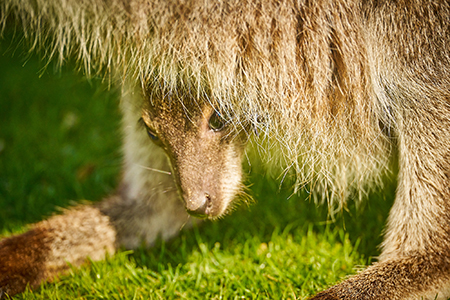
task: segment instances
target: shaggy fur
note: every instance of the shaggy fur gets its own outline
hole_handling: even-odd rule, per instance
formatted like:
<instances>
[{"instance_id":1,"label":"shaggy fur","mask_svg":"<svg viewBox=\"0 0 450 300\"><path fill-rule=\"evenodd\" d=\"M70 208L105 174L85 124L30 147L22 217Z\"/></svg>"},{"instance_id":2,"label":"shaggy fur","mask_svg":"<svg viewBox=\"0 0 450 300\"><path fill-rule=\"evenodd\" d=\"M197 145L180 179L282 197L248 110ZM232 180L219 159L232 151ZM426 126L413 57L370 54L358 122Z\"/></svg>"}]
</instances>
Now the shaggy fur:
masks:
<instances>
[{"instance_id":1,"label":"shaggy fur","mask_svg":"<svg viewBox=\"0 0 450 300\"><path fill-rule=\"evenodd\" d=\"M386 141L378 125L380 118L390 126L394 126L387 103L374 95L364 36L362 3L352 1L225 1L126 1L118 0L98 1L95 6L89 1L40 0L30 2L5 0L1 11L13 14L37 48L49 44L54 46L43 50L50 57L56 57L62 62L71 53L75 53L84 65L87 72L110 70L124 80L139 80L145 89L153 94L155 87L165 94L183 94L208 101L223 111L238 126L243 123L253 123L264 135L267 151L263 156L274 165L282 164L296 173L298 187L313 182L314 191L327 191L315 199L345 200L353 189L366 187L378 179L379 172L386 164ZM283 155L273 156L274 148Z\"/></svg>"},{"instance_id":2,"label":"shaggy fur","mask_svg":"<svg viewBox=\"0 0 450 300\"><path fill-rule=\"evenodd\" d=\"M253 131L258 133L254 141L264 147L257 147L270 165L284 165L284 173L295 172L296 188L307 186L314 190L318 201L328 201L331 210L342 208L350 194L357 190L362 194L379 182L380 175L386 168L392 145L399 150L399 183L396 201L391 213L379 262L357 275L318 295L313 299L435 299L443 299L450 295L450 208L448 204L450 180L450 78L450 5L447 1L389 0L259 1L182 1L106 0L102 1L42 0L5 0L0 3L1 24L8 27L12 21L24 29L32 48L41 48L50 58L57 57L62 63L69 54L77 55L86 72L108 72L124 85L122 106L125 136L125 170L120 192L96 206L114 230L119 243L133 248L143 239L149 246L160 233L165 239L173 236L187 221L187 215L176 201L177 188L189 213L211 218L219 217L228 212L236 195L242 192L240 165L244 147ZM145 173L142 166L172 172L176 183L165 173ZM214 120L218 115L225 126L217 129ZM157 146L146 140L145 129ZM144 129L136 124L141 117ZM54 247L50 238L45 247Z\"/></svg>"}]
</instances>

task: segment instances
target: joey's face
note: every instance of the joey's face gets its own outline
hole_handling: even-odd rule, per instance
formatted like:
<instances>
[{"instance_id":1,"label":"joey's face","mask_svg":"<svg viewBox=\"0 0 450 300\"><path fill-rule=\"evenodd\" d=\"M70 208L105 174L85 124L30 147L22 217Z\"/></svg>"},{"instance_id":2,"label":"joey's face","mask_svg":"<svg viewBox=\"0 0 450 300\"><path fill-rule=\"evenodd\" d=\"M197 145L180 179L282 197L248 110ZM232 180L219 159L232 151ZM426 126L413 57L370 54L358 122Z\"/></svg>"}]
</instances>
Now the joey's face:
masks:
<instances>
[{"instance_id":1,"label":"joey's face","mask_svg":"<svg viewBox=\"0 0 450 300\"><path fill-rule=\"evenodd\" d=\"M176 182L181 196L184 201L187 211L192 215L197 217L214 219L223 215L230 210L233 201L242 190L242 158L247 137L244 130L240 131L227 123L211 105L197 103L190 105L176 101L169 103L161 103L157 105L150 105L144 110L142 119L151 140L163 148L169 157Z\"/></svg>"}]
</instances>

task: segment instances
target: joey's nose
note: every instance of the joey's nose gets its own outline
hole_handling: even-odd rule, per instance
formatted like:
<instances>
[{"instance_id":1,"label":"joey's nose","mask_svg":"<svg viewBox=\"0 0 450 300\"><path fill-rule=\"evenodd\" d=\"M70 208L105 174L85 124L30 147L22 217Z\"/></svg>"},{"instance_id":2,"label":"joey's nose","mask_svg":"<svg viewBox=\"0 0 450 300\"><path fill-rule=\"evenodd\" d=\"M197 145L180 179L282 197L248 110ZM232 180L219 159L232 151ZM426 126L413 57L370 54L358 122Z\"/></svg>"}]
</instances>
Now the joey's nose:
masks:
<instances>
[{"instance_id":1,"label":"joey's nose","mask_svg":"<svg viewBox=\"0 0 450 300\"><path fill-rule=\"evenodd\" d=\"M207 218L210 213L211 213L211 209L212 203L211 198L209 194L205 194L205 195L202 200L203 201L193 201L198 203L200 204L196 207L190 206L192 205L187 205L186 208L187 212L191 215L198 218Z\"/></svg>"}]
</instances>

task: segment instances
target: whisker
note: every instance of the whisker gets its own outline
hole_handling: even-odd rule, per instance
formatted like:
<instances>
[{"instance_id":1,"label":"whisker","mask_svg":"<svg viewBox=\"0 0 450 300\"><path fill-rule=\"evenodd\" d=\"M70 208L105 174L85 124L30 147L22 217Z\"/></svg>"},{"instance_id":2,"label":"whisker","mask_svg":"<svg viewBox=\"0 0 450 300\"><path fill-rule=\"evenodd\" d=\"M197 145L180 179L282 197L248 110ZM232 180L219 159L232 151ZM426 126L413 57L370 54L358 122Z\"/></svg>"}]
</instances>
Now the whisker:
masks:
<instances>
[{"instance_id":1,"label":"whisker","mask_svg":"<svg viewBox=\"0 0 450 300\"><path fill-rule=\"evenodd\" d=\"M172 175L172 173L168 171L161 170L148 167L140 165L138 165L138 166L148 170L164 174L171 175Z\"/></svg>"}]
</instances>

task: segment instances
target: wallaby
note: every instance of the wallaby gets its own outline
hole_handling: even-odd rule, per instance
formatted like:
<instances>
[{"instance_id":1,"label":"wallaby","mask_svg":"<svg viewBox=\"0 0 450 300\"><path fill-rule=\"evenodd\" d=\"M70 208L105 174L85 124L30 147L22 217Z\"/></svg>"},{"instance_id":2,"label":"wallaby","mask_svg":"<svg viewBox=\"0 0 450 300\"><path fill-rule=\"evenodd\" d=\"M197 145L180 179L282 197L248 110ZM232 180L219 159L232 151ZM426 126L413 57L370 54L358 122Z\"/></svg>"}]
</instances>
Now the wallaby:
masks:
<instances>
[{"instance_id":1,"label":"wallaby","mask_svg":"<svg viewBox=\"0 0 450 300\"><path fill-rule=\"evenodd\" d=\"M393 147L398 148L399 164L398 186L395 203L391 211L380 256L377 262L360 273L317 295L311 299L445 299L450 296L450 168L450 2L442 0L431 1L407 0L239 1L49 0L3 0L0 4L2 26L21 26L34 47L44 47L45 53L62 61L68 54L76 54L87 72L110 72L121 82L124 141L124 175L117 194L97 204L81 206L37 224L27 233L0 241L0 293L12 295L22 291L28 283L33 287L65 270L68 262L77 266L87 257L100 260L106 252L113 253L118 245L134 248L144 242L150 246L158 235L168 240L188 221L188 214L212 220L230 212L242 191L241 159L250 140L265 147L268 162L280 162L297 173L296 189L311 181L317 189L316 200L328 201L331 208L341 208L351 193L376 186L387 167L389 154ZM141 166L171 171L174 177L147 171ZM81 224L73 228L69 223Z\"/></svg>"}]
</instances>

